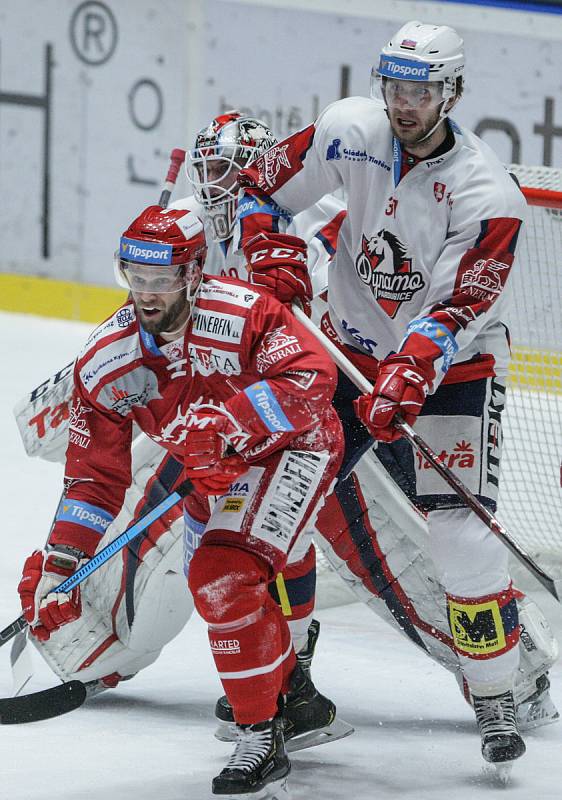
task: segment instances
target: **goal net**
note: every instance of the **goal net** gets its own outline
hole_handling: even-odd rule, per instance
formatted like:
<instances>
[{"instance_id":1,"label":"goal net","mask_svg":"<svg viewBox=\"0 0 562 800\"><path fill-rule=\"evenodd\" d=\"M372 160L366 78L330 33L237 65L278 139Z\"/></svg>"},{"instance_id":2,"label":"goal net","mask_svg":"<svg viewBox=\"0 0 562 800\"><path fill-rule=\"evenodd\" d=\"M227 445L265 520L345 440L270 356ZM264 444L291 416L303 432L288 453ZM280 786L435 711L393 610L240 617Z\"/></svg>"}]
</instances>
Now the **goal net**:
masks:
<instances>
[{"instance_id":1,"label":"goal net","mask_svg":"<svg viewBox=\"0 0 562 800\"><path fill-rule=\"evenodd\" d=\"M504 451L502 462L498 516L518 541L542 564L549 567L556 577L562 575L562 236L562 169L512 165L508 168L518 178L530 208L526 234L520 244L518 267L511 274L513 301L508 321L513 350L504 420Z\"/></svg>"},{"instance_id":2,"label":"goal net","mask_svg":"<svg viewBox=\"0 0 562 800\"><path fill-rule=\"evenodd\" d=\"M503 417L504 445L502 460L498 516L507 529L532 557L555 577L562 577L562 246L562 170L545 167L528 167L515 164L508 169L517 177L529 204L526 232L519 242L519 260L510 277L512 305L508 320L512 344L512 353L505 413ZM323 592L333 598L338 582L324 556L318 547L319 599L323 606ZM536 586L525 569L512 559L511 569L518 586L528 589ZM337 594L337 603L345 602L345 598ZM347 598L352 601L353 597L349 591Z\"/></svg>"}]
</instances>

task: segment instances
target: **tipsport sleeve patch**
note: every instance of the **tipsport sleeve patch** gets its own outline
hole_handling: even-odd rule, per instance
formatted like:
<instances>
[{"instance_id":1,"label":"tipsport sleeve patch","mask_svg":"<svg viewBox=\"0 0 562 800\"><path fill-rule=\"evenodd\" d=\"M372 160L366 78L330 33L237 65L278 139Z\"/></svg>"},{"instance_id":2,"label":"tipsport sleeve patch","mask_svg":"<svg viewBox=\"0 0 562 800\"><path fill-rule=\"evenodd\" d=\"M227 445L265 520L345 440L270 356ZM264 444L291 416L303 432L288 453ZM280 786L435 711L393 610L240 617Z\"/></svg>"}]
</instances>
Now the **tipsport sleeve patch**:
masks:
<instances>
[{"instance_id":1,"label":"tipsport sleeve patch","mask_svg":"<svg viewBox=\"0 0 562 800\"><path fill-rule=\"evenodd\" d=\"M84 526L103 536L114 518L104 509L85 502L69 500L63 498L57 511L56 517L56 521L68 522Z\"/></svg>"}]
</instances>

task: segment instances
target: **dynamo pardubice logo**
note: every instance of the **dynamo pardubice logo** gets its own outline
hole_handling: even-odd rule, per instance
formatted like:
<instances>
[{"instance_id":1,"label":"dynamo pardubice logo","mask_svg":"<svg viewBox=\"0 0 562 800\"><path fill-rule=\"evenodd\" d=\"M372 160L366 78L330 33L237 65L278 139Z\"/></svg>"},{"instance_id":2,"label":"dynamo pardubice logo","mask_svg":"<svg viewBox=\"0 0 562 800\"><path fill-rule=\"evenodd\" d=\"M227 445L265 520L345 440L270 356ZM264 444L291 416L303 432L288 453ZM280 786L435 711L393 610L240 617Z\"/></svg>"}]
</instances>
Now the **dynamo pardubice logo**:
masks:
<instances>
[{"instance_id":1,"label":"dynamo pardubice logo","mask_svg":"<svg viewBox=\"0 0 562 800\"><path fill-rule=\"evenodd\" d=\"M360 280L369 286L376 301L389 317L394 318L403 302L409 302L416 293L426 286L420 271L412 271L412 260L406 257L407 249L394 234L384 229L368 239L363 233L361 251L354 264Z\"/></svg>"}]
</instances>

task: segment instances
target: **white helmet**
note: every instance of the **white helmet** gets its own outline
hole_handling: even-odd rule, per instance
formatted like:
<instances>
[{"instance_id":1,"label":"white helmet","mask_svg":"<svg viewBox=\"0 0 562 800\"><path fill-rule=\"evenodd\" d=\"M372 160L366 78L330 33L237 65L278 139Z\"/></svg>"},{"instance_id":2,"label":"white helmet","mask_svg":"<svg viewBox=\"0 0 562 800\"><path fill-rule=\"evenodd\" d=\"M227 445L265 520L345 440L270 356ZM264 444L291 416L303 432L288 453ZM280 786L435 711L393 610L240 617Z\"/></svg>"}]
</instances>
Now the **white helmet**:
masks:
<instances>
[{"instance_id":1,"label":"white helmet","mask_svg":"<svg viewBox=\"0 0 562 800\"><path fill-rule=\"evenodd\" d=\"M240 169L250 165L259 155L278 142L276 138L266 124L260 120L242 115L240 111L233 109L214 118L211 123L197 134L194 149L187 151L185 164L187 176L197 200L205 209L206 220L210 235L216 241L222 241L230 238L235 220L238 191L237 176Z\"/></svg>"},{"instance_id":2,"label":"white helmet","mask_svg":"<svg viewBox=\"0 0 562 800\"><path fill-rule=\"evenodd\" d=\"M377 90L381 78L389 78L412 81L442 82L442 102L440 118L446 117L452 107L444 111L447 101L460 96L464 66L463 39L449 26L438 26L412 21L405 24L382 49L378 67L373 67L371 78L371 96L376 97L380 95Z\"/></svg>"}]
</instances>

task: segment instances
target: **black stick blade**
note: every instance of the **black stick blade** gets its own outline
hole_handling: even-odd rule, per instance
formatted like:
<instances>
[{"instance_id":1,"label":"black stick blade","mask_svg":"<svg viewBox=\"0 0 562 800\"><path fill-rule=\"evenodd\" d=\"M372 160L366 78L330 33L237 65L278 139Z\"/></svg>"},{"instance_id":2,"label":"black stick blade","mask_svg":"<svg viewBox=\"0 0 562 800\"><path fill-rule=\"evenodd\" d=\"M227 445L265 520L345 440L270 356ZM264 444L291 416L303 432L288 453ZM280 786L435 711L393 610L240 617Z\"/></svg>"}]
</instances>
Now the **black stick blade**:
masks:
<instances>
[{"instance_id":1,"label":"black stick blade","mask_svg":"<svg viewBox=\"0 0 562 800\"><path fill-rule=\"evenodd\" d=\"M48 719L71 711L81 706L86 698L86 687L82 682L74 680L45 690L11 698L0 699L0 724L20 724Z\"/></svg>"}]
</instances>

